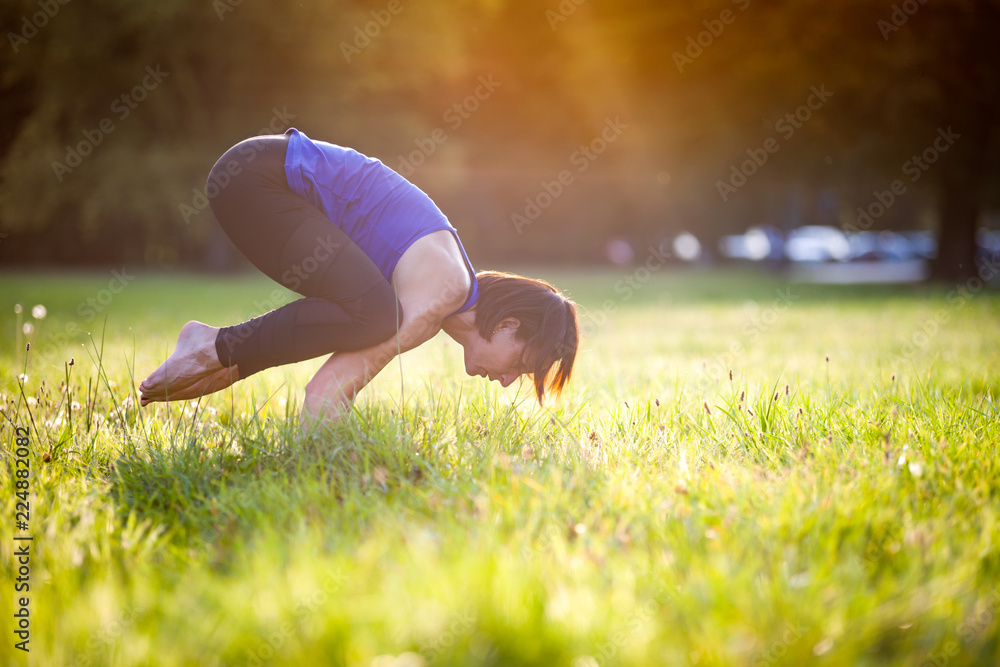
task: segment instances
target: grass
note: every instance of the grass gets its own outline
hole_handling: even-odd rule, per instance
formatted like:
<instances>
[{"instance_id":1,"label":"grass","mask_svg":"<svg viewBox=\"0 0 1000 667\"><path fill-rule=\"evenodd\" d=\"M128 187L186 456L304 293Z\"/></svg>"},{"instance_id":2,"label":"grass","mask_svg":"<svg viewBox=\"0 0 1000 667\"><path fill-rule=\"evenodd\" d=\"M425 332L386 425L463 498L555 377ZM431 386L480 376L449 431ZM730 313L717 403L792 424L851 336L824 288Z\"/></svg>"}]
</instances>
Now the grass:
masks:
<instances>
[{"instance_id":1,"label":"grass","mask_svg":"<svg viewBox=\"0 0 1000 667\"><path fill-rule=\"evenodd\" d=\"M463 375L460 347L438 338L389 367L359 399L356 417L322 438L299 438L293 423L304 385L321 360L271 370L203 401L136 409L134 385L165 358L184 320L232 323L289 300L287 294L259 279L137 275L117 294L107 288L112 275L0 275L0 313L4 462L0 547L5 564L14 562L14 425L31 428L31 660L44 665L617 665L988 665L1000 662L1000 295L990 290L786 285L773 278L741 273L635 273L549 271L544 274L587 307L586 339L567 395L541 410L532 403L529 385L505 390ZM14 567L2 574L3 662L26 664L12 639ZM34 304L47 306L44 320L29 317ZM87 298L103 308L88 321ZM34 324L24 351L23 320Z\"/></svg>"}]
</instances>

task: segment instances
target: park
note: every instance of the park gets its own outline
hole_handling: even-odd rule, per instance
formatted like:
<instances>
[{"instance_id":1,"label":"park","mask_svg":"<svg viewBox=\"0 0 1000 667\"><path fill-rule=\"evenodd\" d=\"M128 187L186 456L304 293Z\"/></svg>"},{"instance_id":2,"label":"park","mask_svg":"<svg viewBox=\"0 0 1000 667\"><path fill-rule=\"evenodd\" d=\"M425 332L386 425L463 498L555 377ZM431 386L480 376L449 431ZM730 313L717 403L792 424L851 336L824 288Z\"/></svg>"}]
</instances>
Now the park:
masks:
<instances>
[{"instance_id":1,"label":"park","mask_svg":"<svg viewBox=\"0 0 1000 667\"><path fill-rule=\"evenodd\" d=\"M640 0L525 3L508 0L156 3L13 1L2 9L9 42L0 59L0 452L1 664L48 665L649 666L883 665L956 667L1000 664L1000 96L1000 7L994 0L889 3L714 0L691 7Z\"/></svg>"}]
</instances>

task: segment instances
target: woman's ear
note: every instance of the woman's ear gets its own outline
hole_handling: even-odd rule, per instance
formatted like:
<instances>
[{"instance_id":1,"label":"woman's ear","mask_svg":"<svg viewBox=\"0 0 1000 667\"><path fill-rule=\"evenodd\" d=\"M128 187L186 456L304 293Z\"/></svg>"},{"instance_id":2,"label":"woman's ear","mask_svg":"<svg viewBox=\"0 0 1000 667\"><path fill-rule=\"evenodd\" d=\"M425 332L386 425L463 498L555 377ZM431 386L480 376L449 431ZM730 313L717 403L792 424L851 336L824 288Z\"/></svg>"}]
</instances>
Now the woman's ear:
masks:
<instances>
[{"instance_id":1,"label":"woman's ear","mask_svg":"<svg viewBox=\"0 0 1000 667\"><path fill-rule=\"evenodd\" d=\"M515 334L519 328L521 323L517 318L511 317L506 317L497 324L493 330L492 335L495 335L502 331L507 330Z\"/></svg>"},{"instance_id":2,"label":"woman's ear","mask_svg":"<svg viewBox=\"0 0 1000 667\"><path fill-rule=\"evenodd\" d=\"M508 329L515 333L521 324L517 318L511 317L506 317L497 325L496 330L499 331Z\"/></svg>"}]
</instances>

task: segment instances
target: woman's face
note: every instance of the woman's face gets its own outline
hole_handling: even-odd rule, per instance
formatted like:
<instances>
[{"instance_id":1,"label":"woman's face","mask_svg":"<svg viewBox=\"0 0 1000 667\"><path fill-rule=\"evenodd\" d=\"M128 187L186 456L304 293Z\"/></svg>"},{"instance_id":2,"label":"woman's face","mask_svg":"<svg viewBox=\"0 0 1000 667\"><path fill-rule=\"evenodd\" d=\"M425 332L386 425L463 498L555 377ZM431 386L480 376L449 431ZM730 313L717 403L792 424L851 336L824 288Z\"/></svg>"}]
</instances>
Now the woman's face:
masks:
<instances>
[{"instance_id":1,"label":"woman's face","mask_svg":"<svg viewBox=\"0 0 1000 667\"><path fill-rule=\"evenodd\" d=\"M517 339L515 335L520 324L516 318L506 318L497 327L489 342L477 333L473 342L464 347L464 356L466 371L469 375L486 377L491 381L497 381L506 388L522 375L529 372L525 342Z\"/></svg>"}]
</instances>

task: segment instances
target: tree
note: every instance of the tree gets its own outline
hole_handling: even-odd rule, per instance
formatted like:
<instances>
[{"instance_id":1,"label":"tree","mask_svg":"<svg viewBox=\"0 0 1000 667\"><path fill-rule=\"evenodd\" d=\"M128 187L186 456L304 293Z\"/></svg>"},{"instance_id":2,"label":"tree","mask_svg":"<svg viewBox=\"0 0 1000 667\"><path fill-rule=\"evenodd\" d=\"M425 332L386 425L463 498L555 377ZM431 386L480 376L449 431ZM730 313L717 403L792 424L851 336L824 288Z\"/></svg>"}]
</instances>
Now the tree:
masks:
<instances>
[{"instance_id":1,"label":"tree","mask_svg":"<svg viewBox=\"0 0 1000 667\"><path fill-rule=\"evenodd\" d=\"M975 274L975 234L984 204L984 186L996 178L998 120L1000 116L1000 42L993 34L1000 23L1000 3L995 0L906 0L886 6L858 0L830 3L785 0L761 4L737 0L704 3L694 15L644 1L632 2L619 19L623 45L632 45L641 75L650 87L653 107L685 106L686 114L678 121L688 141L682 152L692 153L694 145L702 145L707 164L719 161L726 147L736 146L732 160L744 159L743 148L754 151L765 134L758 127L774 128L784 112L794 108L813 86L827 86L833 96L796 135L781 143L774 159L741 194L789 181L817 185L833 183L859 199L848 211L847 224L864 228L874 224L856 212L898 179L908 192L929 194L937 206L939 254L931 274L938 280L961 281ZM661 147L675 147L678 140L666 131L660 137ZM851 187L861 173L866 187ZM698 190L707 196L703 181Z\"/></svg>"},{"instance_id":2,"label":"tree","mask_svg":"<svg viewBox=\"0 0 1000 667\"><path fill-rule=\"evenodd\" d=\"M602 3L447 0L431 3L334 0L302 3L176 0L142 4L107 0L63 5L41 28L27 27L40 6L31 0L13 0L0 10L6 24L35 35L0 54L0 224L9 235L0 246L0 256L55 261L125 261L150 264L198 263L214 226L199 191L214 160L230 145L252 134L297 126L312 136L350 145L407 171L406 155L417 155L411 177L453 217L477 257L579 258L596 256L607 236L621 233L649 243L687 228L708 242L753 224L779 221L791 202L827 201L831 190L840 193L844 226L879 228L907 222L914 210L936 206L940 253L933 272L938 279L961 280L972 274L976 224L997 180L1000 42L990 35L1000 23L1000 0L895 1L707 0L690 6L642 0ZM564 188L556 180L581 147L597 141L605 121L618 118L627 129ZM544 214L520 233L511 220L546 202ZM500 85L484 100L470 98L485 75ZM444 143L426 140L437 127L448 134ZM146 68L165 72L157 83ZM147 101L121 99L135 91Z\"/></svg>"}]
</instances>

